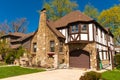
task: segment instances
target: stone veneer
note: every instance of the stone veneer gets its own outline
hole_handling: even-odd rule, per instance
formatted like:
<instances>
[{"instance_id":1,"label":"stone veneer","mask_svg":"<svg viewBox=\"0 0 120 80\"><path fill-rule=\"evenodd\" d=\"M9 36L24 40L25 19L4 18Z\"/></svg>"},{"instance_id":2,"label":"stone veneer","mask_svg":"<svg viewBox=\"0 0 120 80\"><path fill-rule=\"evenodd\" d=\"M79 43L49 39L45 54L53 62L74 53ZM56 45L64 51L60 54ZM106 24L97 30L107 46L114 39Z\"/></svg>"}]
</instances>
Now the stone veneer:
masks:
<instances>
[{"instance_id":1,"label":"stone veneer","mask_svg":"<svg viewBox=\"0 0 120 80\"><path fill-rule=\"evenodd\" d=\"M78 49L81 49L86 51L89 52L90 56L90 68L93 69L97 69L98 67L98 65L97 60L98 62L97 55L97 50L95 45L97 44L95 42L89 43L77 43L63 44L63 52L59 52L60 39L56 36L48 26L46 23L46 10L42 10L44 11L41 11L40 20L38 30L35 34L31 42L32 43L31 46L31 54L34 54L34 58L33 56L32 60L33 58L32 63L33 64L39 65L45 67L49 67L53 68L51 67L57 68L61 66L61 64L63 64L67 67L69 67L69 55L70 51ZM54 41L55 43L55 52L50 52L50 41ZM37 43L37 50L35 54L32 49L34 41L35 42ZM53 57L50 57L49 54L52 54L50 53L54 54Z\"/></svg>"},{"instance_id":2,"label":"stone veneer","mask_svg":"<svg viewBox=\"0 0 120 80\"><path fill-rule=\"evenodd\" d=\"M77 49L81 49L86 51L89 52L90 56L90 68L93 69L97 69L97 62L96 55L97 57L96 52L95 43L72 43L74 44L70 44L66 45L66 49L67 55L66 62L68 65L69 67L69 55L70 51L76 50Z\"/></svg>"},{"instance_id":3,"label":"stone veneer","mask_svg":"<svg viewBox=\"0 0 120 80\"><path fill-rule=\"evenodd\" d=\"M61 62L64 57L64 54L63 53L59 53L59 43L60 45L59 40L57 37L51 30L46 23L46 10L42 10L44 11L41 11L40 20L38 30L32 40L31 49L32 54L36 55L35 56L33 59L33 63L37 63L35 64L45 67L53 67L57 68L59 64L59 63L63 63ZM54 41L55 43L55 52L50 52L50 41ZM37 50L35 54L32 50L32 47L34 42L38 43L37 44ZM54 54L53 57L50 57L49 54L52 54L50 53Z\"/></svg>"}]
</instances>

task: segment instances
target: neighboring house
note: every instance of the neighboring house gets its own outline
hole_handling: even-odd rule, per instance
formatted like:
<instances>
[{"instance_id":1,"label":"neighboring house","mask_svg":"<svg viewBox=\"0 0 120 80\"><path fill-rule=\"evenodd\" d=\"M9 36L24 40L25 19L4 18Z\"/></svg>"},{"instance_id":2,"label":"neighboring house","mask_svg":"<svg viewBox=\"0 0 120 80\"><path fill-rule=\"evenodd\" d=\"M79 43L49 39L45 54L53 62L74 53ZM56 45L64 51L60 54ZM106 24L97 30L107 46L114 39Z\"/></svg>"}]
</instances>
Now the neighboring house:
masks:
<instances>
[{"instance_id":1,"label":"neighboring house","mask_svg":"<svg viewBox=\"0 0 120 80\"><path fill-rule=\"evenodd\" d=\"M120 53L120 46L115 46L115 54L116 54Z\"/></svg>"},{"instance_id":2,"label":"neighboring house","mask_svg":"<svg viewBox=\"0 0 120 80\"><path fill-rule=\"evenodd\" d=\"M30 46L29 49L32 56L32 64L35 65L39 65L43 67L52 67L57 68L70 67L81 68L94 69L98 69L100 68L100 64L101 62L104 68L105 68L109 66L112 66L114 50L113 36L109 29L107 29L103 28L100 24L91 18L87 16L79 11L74 11L66 15L58 20L53 22L54 21L47 20L46 15L46 9L42 9L41 12L39 24L38 29L31 37L27 38L30 44ZM16 39L12 41L15 43L18 40L19 43L19 39L16 40ZM23 39L22 42L24 42ZM28 45L29 45L29 44L25 44Z\"/></svg>"},{"instance_id":3,"label":"neighboring house","mask_svg":"<svg viewBox=\"0 0 120 80\"><path fill-rule=\"evenodd\" d=\"M5 35L1 37L1 41L2 40L4 39L7 43L8 42L10 48L15 49L19 48L21 46L25 48L25 49L29 51L30 47L30 45L31 41L30 43L31 39L32 38L34 33L26 34L18 32L14 32L16 33L10 33Z\"/></svg>"}]
</instances>

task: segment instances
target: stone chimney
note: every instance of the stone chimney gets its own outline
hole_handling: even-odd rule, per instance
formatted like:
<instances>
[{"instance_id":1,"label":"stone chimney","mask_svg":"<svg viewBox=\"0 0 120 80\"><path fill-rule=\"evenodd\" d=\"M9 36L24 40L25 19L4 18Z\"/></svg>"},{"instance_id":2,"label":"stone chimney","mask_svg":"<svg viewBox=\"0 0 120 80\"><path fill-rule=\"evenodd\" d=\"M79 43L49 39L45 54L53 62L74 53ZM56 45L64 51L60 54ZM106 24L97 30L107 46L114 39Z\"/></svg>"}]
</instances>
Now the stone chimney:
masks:
<instances>
[{"instance_id":1,"label":"stone chimney","mask_svg":"<svg viewBox=\"0 0 120 80\"><path fill-rule=\"evenodd\" d=\"M46 26L46 17L47 19L46 14L46 10L47 9L43 8L40 13L40 17L39 24L39 28L38 28L39 30L41 26L42 27Z\"/></svg>"},{"instance_id":2,"label":"stone chimney","mask_svg":"<svg viewBox=\"0 0 120 80\"><path fill-rule=\"evenodd\" d=\"M46 55L46 31L47 33L46 28L47 28L46 19L47 21L46 16L46 10L47 9L43 8L40 13L40 18L39 25L37 33L36 37L37 35L37 50L36 55L37 59L37 63L40 63L41 66L46 64L45 61L46 57L45 53Z\"/></svg>"}]
</instances>

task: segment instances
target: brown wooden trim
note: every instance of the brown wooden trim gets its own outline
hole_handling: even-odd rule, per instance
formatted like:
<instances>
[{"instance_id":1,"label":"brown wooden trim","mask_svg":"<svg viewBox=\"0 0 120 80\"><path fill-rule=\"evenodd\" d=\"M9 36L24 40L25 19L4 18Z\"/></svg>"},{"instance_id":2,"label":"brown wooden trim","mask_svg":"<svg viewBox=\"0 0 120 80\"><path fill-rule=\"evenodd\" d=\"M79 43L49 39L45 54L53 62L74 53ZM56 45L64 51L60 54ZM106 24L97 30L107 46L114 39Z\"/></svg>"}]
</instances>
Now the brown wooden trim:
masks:
<instances>
[{"instance_id":1,"label":"brown wooden trim","mask_svg":"<svg viewBox=\"0 0 120 80\"><path fill-rule=\"evenodd\" d=\"M98 28L95 24L96 28L95 27L96 30L96 35L98 35Z\"/></svg>"},{"instance_id":2,"label":"brown wooden trim","mask_svg":"<svg viewBox=\"0 0 120 80\"><path fill-rule=\"evenodd\" d=\"M88 35L87 33L88 41L90 41L89 38L89 24L87 25L87 29Z\"/></svg>"},{"instance_id":3,"label":"brown wooden trim","mask_svg":"<svg viewBox=\"0 0 120 80\"><path fill-rule=\"evenodd\" d=\"M104 60L104 56L103 51L101 52L102 56L102 60Z\"/></svg>"},{"instance_id":4,"label":"brown wooden trim","mask_svg":"<svg viewBox=\"0 0 120 80\"><path fill-rule=\"evenodd\" d=\"M95 33L94 28L94 24L92 24L93 34L93 41L95 41Z\"/></svg>"},{"instance_id":5,"label":"brown wooden trim","mask_svg":"<svg viewBox=\"0 0 120 80\"><path fill-rule=\"evenodd\" d=\"M98 44L103 46L108 47L108 46L98 42L95 42Z\"/></svg>"},{"instance_id":6,"label":"brown wooden trim","mask_svg":"<svg viewBox=\"0 0 120 80\"><path fill-rule=\"evenodd\" d=\"M101 32L101 38L103 38L102 34L102 30L100 30Z\"/></svg>"},{"instance_id":7,"label":"brown wooden trim","mask_svg":"<svg viewBox=\"0 0 120 80\"><path fill-rule=\"evenodd\" d=\"M83 40L79 41L71 41L65 44L77 43L93 43L93 41L88 41Z\"/></svg>"}]
</instances>

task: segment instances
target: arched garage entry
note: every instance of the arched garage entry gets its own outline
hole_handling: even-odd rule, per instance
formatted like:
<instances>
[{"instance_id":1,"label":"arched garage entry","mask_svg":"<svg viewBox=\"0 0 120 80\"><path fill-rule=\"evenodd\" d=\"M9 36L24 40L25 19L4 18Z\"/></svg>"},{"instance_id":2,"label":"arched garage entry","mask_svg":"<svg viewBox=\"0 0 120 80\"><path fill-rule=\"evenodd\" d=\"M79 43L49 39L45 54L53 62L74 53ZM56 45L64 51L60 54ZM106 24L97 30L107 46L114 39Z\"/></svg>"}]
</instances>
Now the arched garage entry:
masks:
<instances>
[{"instance_id":1,"label":"arched garage entry","mask_svg":"<svg viewBox=\"0 0 120 80\"><path fill-rule=\"evenodd\" d=\"M82 50L74 50L70 52L70 59L69 57L70 61L70 67L83 68L90 68L90 57L89 52Z\"/></svg>"}]
</instances>

